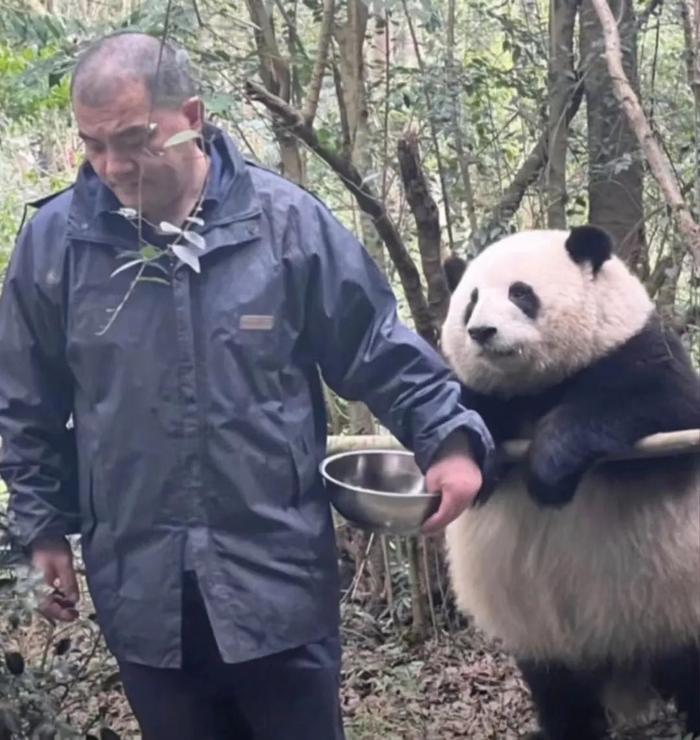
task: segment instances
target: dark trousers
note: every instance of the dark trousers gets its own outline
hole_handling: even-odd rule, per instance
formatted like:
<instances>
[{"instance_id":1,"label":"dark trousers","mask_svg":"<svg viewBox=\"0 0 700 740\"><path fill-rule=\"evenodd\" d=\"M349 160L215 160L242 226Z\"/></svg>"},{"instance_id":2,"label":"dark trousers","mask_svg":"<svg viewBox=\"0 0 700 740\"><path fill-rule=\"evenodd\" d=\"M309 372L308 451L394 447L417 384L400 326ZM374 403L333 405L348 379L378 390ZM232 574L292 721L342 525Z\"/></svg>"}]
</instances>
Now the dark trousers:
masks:
<instances>
[{"instance_id":1,"label":"dark trousers","mask_svg":"<svg viewBox=\"0 0 700 740\"><path fill-rule=\"evenodd\" d=\"M339 697L340 671L340 646L338 638L331 638L263 658L236 664L226 664L221 659L199 590L194 579L186 577L183 600L183 667L179 669L162 669L131 663L120 663L120 672L126 695L140 725L144 740L344 740Z\"/></svg>"}]
</instances>

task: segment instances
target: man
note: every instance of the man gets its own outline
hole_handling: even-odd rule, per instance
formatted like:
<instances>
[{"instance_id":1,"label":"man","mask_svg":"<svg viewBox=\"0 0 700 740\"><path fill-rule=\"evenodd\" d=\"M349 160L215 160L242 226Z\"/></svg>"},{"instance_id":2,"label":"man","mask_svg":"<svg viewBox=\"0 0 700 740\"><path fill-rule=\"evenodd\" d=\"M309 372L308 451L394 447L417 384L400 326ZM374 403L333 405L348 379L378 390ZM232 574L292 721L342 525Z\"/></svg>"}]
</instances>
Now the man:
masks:
<instances>
[{"instance_id":1,"label":"man","mask_svg":"<svg viewBox=\"0 0 700 740\"><path fill-rule=\"evenodd\" d=\"M47 200L24 229L13 254L0 303L0 434L3 440L2 472L11 492L10 509L15 533L56 592L43 609L51 618L69 621L77 616L78 588L65 535L80 531L89 587L108 646L117 658L127 695L147 739L331 740L343 737L339 700L338 590L332 519L317 468L325 449L325 414L320 376L345 398L362 399L394 434L413 450L431 489L442 493L441 508L426 525L426 533L440 530L474 500L492 441L479 416L459 406L460 389L437 355L397 321L393 293L361 246L314 197L280 177L243 160L227 135L205 123L184 53L147 35L129 33L98 40L80 59L72 80L72 105L87 157L73 187ZM161 222L200 232L205 248L194 248L200 272L168 255L144 267L142 262L121 270L145 243L164 249L177 238L157 227Z\"/></svg>"}]
</instances>

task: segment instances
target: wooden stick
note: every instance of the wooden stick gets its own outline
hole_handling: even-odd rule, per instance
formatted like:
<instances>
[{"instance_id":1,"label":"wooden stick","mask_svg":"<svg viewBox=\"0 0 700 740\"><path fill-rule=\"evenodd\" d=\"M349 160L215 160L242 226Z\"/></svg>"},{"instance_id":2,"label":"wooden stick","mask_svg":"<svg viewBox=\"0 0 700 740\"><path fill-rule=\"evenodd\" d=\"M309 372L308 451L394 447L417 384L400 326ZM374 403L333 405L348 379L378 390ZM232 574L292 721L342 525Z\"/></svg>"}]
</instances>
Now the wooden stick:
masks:
<instances>
[{"instance_id":1,"label":"wooden stick","mask_svg":"<svg viewBox=\"0 0 700 740\"><path fill-rule=\"evenodd\" d=\"M700 428L652 435L639 440L634 447L633 451L623 457L614 458L619 459L653 458L683 454L700 454ZM348 435L346 436L329 436L328 441L328 454L364 450L399 450L406 449L391 435ZM511 462L521 461L526 457L530 442L524 439L506 441L503 446L503 454L506 461Z\"/></svg>"}]
</instances>

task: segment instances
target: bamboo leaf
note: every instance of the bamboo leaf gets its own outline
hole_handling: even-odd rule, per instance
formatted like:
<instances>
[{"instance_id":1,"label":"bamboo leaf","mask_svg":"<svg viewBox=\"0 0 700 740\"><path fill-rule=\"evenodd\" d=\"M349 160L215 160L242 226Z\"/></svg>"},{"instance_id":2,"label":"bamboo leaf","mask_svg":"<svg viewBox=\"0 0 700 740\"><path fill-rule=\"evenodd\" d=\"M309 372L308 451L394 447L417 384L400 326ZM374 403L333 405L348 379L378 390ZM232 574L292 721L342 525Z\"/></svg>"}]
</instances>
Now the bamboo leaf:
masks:
<instances>
[{"instance_id":1,"label":"bamboo leaf","mask_svg":"<svg viewBox=\"0 0 700 740\"><path fill-rule=\"evenodd\" d=\"M166 221L161 221L158 228L162 233L167 234L178 234L182 233L182 229L179 227Z\"/></svg>"},{"instance_id":2,"label":"bamboo leaf","mask_svg":"<svg viewBox=\"0 0 700 740\"><path fill-rule=\"evenodd\" d=\"M177 133L171 137L163 144L163 148L169 148L200 137L200 133L191 129L187 129Z\"/></svg>"},{"instance_id":3,"label":"bamboo leaf","mask_svg":"<svg viewBox=\"0 0 700 740\"><path fill-rule=\"evenodd\" d=\"M117 268L111 273L111 277L113 277L120 273L129 269L135 266L143 263L143 259L134 259L124 264Z\"/></svg>"},{"instance_id":4,"label":"bamboo leaf","mask_svg":"<svg viewBox=\"0 0 700 740\"><path fill-rule=\"evenodd\" d=\"M187 265L197 273L200 273L200 267L198 255L193 250L193 248L186 245L174 244L171 247L173 252L183 263Z\"/></svg>"},{"instance_id":5,"label":"bamboo leaf","mask_svg":"<svg viewBox=\"0 0 700 740\"><path fill-rule=\"evenodd\" d=\"M206 249L206 244L205 239L199 234L192 231L186 230L182 232L185 239L189 242L196 247L200 249Z\"/></svg>"},{"instance_id":6,"label":"bamboo leaf","mask_svg":"<svg viewBox=\"0 0 700 740\"><path fill-rule=\"evenodd\" d=\"M139 282L151 282L160 284L170 286L170 282L162 278L155 276L147 276L139 278Z\"/></svg>"}]
</instances>

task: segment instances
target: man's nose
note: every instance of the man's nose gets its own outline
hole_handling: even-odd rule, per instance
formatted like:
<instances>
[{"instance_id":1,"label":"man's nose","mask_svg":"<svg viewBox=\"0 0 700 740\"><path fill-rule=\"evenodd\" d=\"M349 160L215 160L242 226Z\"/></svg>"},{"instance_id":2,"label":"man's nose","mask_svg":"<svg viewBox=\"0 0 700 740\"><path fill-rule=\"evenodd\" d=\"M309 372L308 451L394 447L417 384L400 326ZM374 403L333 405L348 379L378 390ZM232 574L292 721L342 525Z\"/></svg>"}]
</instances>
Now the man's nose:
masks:
<instances>
[{"instance_id":1,"label":"man's nose","mask_svg":"<svg viewBox=\"0 0 700 740\"><path fill-rule=\"evenodd\" d=\"M125 154L112 150L108 150L105 154L105 161L104 165L106 178L110 181L117 180L136 171L136 163L130 158L123 155Z\"/></svg>"}]
</instances>

